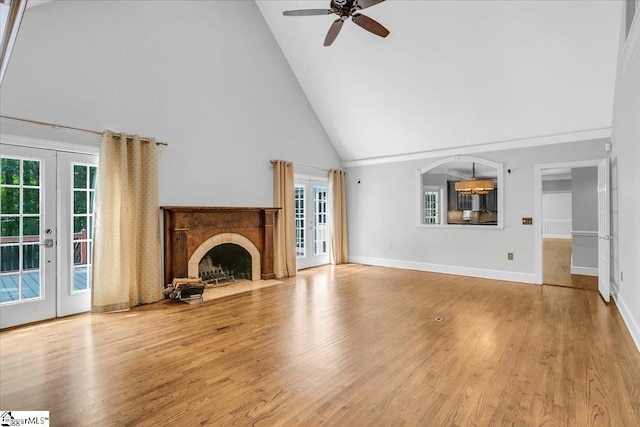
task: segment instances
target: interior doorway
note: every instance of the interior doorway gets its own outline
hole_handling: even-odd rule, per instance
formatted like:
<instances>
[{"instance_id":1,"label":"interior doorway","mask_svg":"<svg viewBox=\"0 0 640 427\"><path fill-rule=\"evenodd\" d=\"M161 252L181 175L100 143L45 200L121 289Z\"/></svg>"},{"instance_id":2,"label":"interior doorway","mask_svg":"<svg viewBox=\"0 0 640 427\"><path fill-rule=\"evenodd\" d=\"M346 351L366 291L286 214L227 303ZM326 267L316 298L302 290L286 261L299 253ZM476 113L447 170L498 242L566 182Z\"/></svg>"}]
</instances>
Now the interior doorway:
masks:
<instances>
[{"instance_id":1,"label":"interior doorway","mask_svg":"<svg viewBox=\"0 0 640 427\"><path fill-rule=\"evenodd\" d=\"M597 213L595 209L586 209L584 205L590 203L595 206L597 184L596 180L597 172L595 167L591 167L587 170L575 170L577 191L572 191L573 168L542 169L542 224L543 246L543 284L592 290L597 290L597 245L595 245L597 234ZM574 228L573 216L580 216ZM574 261L574 245L577 249L578 255ZM585 221L585 216L590 227L581 226ZM593 227L592 231L579 230ZM584 179L585 175L593 179ZM582 195L586 192L592 194ZM574 212L582 210L586 212Z\"/></svg>"},{"instance_id":2,"label":"interior doorway","mask_svg":"<svg viewBox=\"0 0 640 427\"><path fill-rule=\"evenodd\" d=\"M609 215L610 209L609 196L609 159L595 160L536 165L536 210L535 214L536 234L536 273L537 283L598 290L606 302L610 300L610 230ZM555 210L556 215L563 210L559 201L563 197L571 197L570 217L566 216L562 218L551 218L548 213ZM568 187L557 184L563 179L556 177L563 174L574 183ZM555 199L545 195L545 189L553 189L547 193L555 194ZM585 196L589 200L576 205L576 200L583 200ZM587 196L573 193L582 192ZM553 185L548 184L555 181Z\"/></svg>"}]
</instances>

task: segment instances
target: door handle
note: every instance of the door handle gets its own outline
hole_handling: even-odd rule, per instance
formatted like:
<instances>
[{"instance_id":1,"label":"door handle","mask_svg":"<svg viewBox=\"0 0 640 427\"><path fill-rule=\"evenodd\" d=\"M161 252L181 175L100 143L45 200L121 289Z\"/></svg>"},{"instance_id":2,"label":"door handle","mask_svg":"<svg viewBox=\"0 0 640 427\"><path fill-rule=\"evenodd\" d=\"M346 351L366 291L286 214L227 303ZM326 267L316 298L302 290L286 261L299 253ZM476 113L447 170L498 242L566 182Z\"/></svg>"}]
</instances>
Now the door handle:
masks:
<instances>
[{"instance_id":1,"label":"door handle","mask_svg":"<svg viewBox=\"0 0 640 427\"><path fill-rule=\"evenodd\" d=\"M43 243L39 244L42 246L45 246L46 248L50 248L54 246L54 243L53 239L45 239Z\"/></svg>"}]
</instances>

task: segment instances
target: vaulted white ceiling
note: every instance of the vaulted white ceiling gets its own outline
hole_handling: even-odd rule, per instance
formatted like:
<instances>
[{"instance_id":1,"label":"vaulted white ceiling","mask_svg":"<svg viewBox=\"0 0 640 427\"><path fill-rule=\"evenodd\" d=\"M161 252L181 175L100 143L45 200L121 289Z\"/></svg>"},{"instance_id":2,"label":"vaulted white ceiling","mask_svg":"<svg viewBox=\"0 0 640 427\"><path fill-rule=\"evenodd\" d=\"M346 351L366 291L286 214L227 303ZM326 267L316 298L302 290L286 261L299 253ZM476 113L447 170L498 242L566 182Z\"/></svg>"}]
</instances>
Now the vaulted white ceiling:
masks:
<instances>
[{"instance_id":1,"label":"vaulted white ceiling","mask_svg":"<svg viewBox=\"0 0 640 427\"><path fill-rule=\"evenodd\" d=\"M622 3L617 0L588 1L576 0L563 1L515 0L497 1L389 0L362 11L388 28L392 33L385 39L372 35L348 20L332 46L323 48L323 41L335 15L298 17L282 16L284 10L329 7L329 0L278 1L274 0L257 0L258 5L306 95L344 162L445 149L508 141L528 141L551 136L564 135L571 139L610 128L621 19ZM282 119L296 121L295 116Z\"/></svg>"}]
</instances>

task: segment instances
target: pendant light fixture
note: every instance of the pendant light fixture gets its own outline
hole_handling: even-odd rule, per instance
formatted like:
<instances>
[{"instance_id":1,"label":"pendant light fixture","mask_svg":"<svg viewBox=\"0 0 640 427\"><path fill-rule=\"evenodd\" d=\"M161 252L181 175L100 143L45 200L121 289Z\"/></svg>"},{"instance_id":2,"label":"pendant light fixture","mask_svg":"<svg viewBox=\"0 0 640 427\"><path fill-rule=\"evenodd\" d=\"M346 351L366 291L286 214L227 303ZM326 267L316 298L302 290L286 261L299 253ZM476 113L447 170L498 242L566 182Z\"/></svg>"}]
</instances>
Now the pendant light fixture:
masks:
<instances>
[{"instance_id":1,"label":"pendant light fixture","mask_svg":"<svg viewBox=\"0 0 640 427\"><path fill-rule=\"evenodd\" d=\"M478 194L480 195L487 194L494 189L494 184L492 180L480 180L476 179L475 172L475 163L472 163L472 176L471 180L465 181L460 181L455 183L455 190L462 194Z\"/></svg>"}]
</instances>

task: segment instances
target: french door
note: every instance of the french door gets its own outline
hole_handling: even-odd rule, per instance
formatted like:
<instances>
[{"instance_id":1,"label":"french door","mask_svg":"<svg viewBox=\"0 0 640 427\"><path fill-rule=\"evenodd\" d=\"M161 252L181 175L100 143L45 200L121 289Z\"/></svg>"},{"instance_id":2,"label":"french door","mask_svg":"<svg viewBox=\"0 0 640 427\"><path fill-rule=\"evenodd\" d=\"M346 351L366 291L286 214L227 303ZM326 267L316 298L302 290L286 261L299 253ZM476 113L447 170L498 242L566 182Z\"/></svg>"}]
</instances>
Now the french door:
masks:
<instances>
[{"instance_id":1,"label":"french door","mask_svg":"<svg viewBox=\"0 0 640 427\"><path fill-rule=\"evenodd\" d=\"M97 156L65 153L48 150L0 144L0 219L1 223L0 244L0 329L13 326L90 310L91 288L91 263L93 212L93 204L95 189Z\"/></svg>"},{"instance_id":2,"label":"french door","mask_svg":"<svg viewBox=\"0 0 640 427\"><path fill-rule=\"evenodd\" d=\"M56 151L0 145L0 319L0 328L56 317L56 251L55 247L56 229Z\"/></svg>"},{"instance_id":3,"label":"french door","mask_svg":"<svg viewBox=\"0 0 640 427\"><path fill-rule=\"evenodd\" d=\"M330 251L328 212L327 213L328 181L319 179L304 179L296 176L294 189L295 205L296 247L297 269L302 269L329 263L329 249Z\"/></svg>"},{"instance_id":4,"label":"french door","mask_svg":"<svg viewBox=\"0 0 640 427\"><path fill-rule=\"evenodd\" d=\"M61 238L58 243L59 265L60 271L58 285L57 317L88 311L91 306L93 235L93 208L94 204L97 174L97 156L69 153L58 153L58 198L59 210L62 214L59 223L59 234Z\"/></svg>"}]
</instances>

